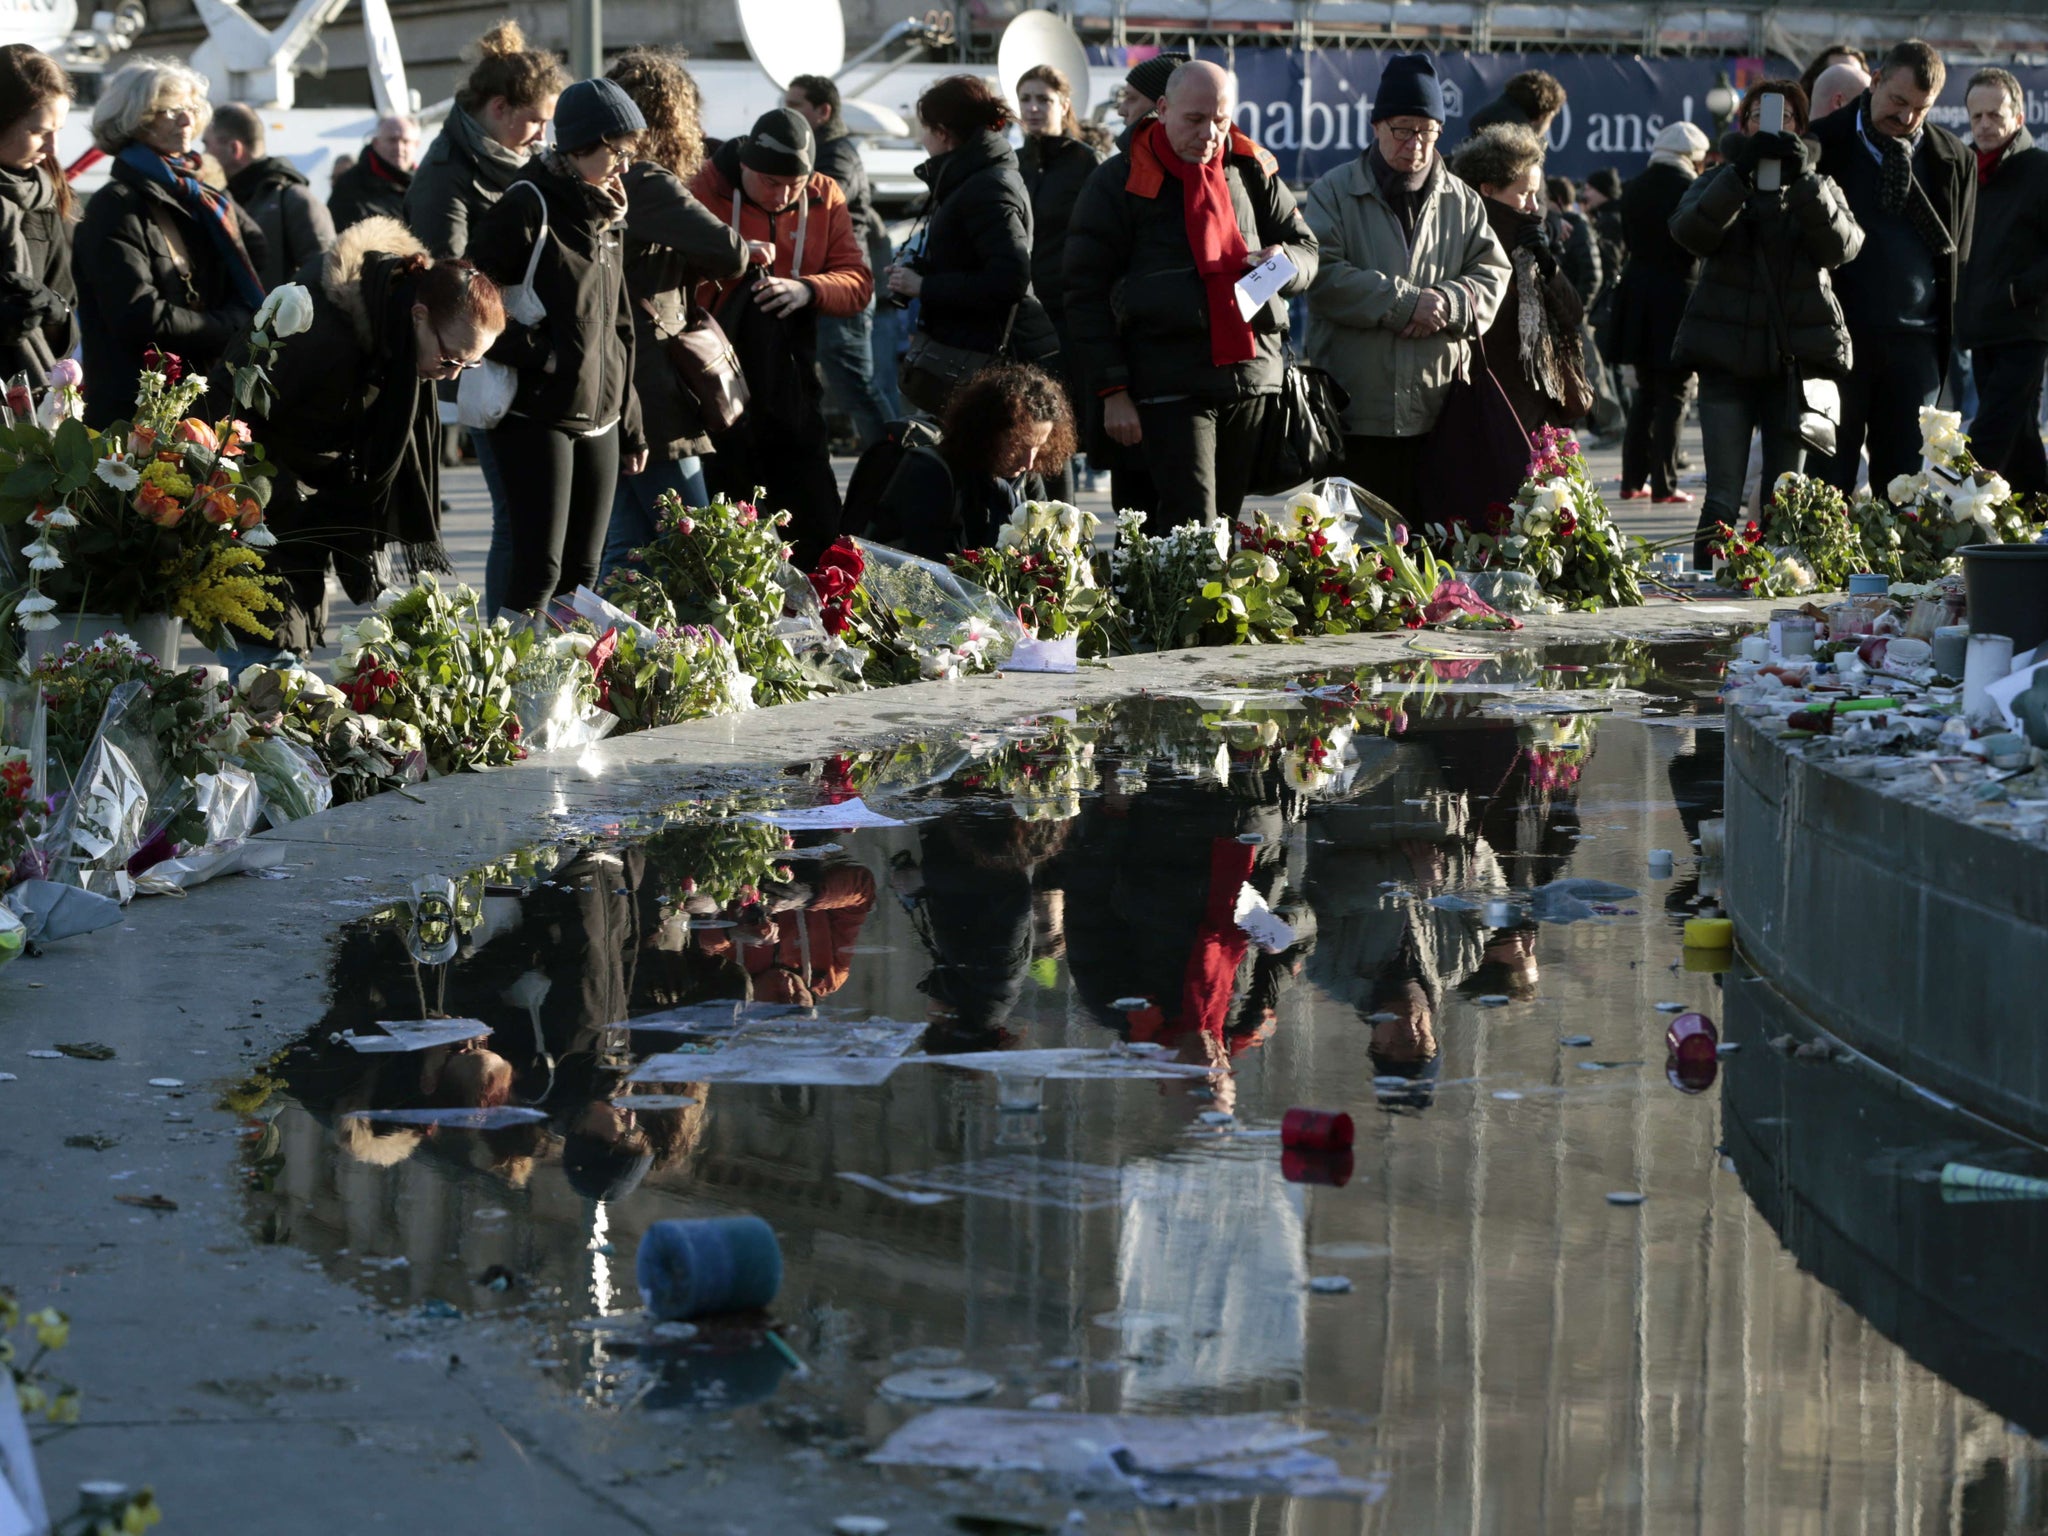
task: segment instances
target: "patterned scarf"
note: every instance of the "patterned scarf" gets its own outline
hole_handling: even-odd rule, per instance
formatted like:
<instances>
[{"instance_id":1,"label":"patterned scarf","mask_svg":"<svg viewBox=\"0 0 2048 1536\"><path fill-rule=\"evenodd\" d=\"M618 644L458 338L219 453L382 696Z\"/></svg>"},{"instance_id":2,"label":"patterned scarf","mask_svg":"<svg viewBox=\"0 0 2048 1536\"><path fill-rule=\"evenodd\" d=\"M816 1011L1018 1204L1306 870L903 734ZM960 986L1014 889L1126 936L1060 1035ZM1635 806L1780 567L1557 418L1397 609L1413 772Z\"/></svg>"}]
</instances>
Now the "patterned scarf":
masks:
<instances>
[{"instance_id":1,"label":"patterned scarf","mask_svg":"<svg viewBox=\"0 0 2048 1536\"><path fill-rule=\"evenodd\" d=\"M1222 151L1205 165L1186 163L1172 150L1163 125L1155 121L1142 130L1150 137L1150 149L1164 173L1181 184L1186 233L1197 273L1202 277L1206 289L1212 364L1221 368L1248 362L1256 355L1256 341L1252 327L1237 310L1235 283L1244 276L1249 248L1237 223Z\"/></svg>"},{"instance_id":2,"label":"patterned scarf","mask_svg":"<svg viewBox=\"0 0 2048 1536\"><path fill-rule=\"evenodd\" d=\"M1944 260L1953 254L1955 246L1940 216L1915 177L1912 151L1904 141L1889 135L1871 133L1867 126L1867 117L1859 114L1858 126L1866 142L1879 157L1881 205L1886 213L1904 213L1932 254Z\"/></svg>"},{"instance_id":3,"label":"patterned scarf","mask_svg":"<svg viewBox=\"0 0 2048 1536\"><path fill-rule=\"evenodd\" d=\"M198 155L168 156L133 142L120 151L117 158L151 182L171 192L184 209L207 234L222 261L238 300L251 311L262 306L266 291L242 243L229 197L203 184L196 175L200 164Z\"/></svg>"}]
</instances>

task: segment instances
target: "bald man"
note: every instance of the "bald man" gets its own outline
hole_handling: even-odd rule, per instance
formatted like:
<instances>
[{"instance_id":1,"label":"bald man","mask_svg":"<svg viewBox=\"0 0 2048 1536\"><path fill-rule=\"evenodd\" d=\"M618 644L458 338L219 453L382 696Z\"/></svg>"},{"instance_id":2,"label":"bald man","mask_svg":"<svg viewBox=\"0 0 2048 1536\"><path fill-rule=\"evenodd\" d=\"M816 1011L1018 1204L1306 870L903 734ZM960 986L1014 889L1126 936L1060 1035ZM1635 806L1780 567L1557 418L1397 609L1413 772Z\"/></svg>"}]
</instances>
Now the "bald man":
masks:
<instances>
[{"instance_id":1,"label":"bald man","mask_svg":"<svg viewBox=\"0 0 2048 1536\"><path fill-rule=\"evenodd\" d=\"M328 206L337 232L369 217L381 215L403 220L404 197L419 159L421 138L417 125L411 117L397 115L381 118L370 141L355 165L335 176Z\"/></svg>"},{"instance_id":2,"label":"bald man","mask_svg":"<svg viewBox=\"0 0 2048 1536\"><path fill-rule=\"evenodd\" d=\"M1065 267L1068 318L1086 388L1100 399L1104 432L1125 450L1142 450L1156 485L1155 531L1188 523L1235 519L1248 490L1260 425L1283 380L1288 297L1307 288L1317 271L1317 246L1273 157L1233 126L1234 80L1214 63L1181 64L1169 79L1155 119L1138 124L1121 151L1095 170L1078 198L1068 231ZM1239 312L1234 284L1279 253L1293 265L1292 276L1246 321Z\"/></svg>"},{"instance_id":3,"label":"bald man","mask_svg":"<svg viewBox=\"0 0 2048 1536\"><path fill-rule=\"evenodd\" d=\"M1870 87L1871 78L1866 70L1853 61L1842 61L1829 66L1816 78L1810 105L1809 120L1818 120L1857 100Z\"/></svg>"}]
</instances>

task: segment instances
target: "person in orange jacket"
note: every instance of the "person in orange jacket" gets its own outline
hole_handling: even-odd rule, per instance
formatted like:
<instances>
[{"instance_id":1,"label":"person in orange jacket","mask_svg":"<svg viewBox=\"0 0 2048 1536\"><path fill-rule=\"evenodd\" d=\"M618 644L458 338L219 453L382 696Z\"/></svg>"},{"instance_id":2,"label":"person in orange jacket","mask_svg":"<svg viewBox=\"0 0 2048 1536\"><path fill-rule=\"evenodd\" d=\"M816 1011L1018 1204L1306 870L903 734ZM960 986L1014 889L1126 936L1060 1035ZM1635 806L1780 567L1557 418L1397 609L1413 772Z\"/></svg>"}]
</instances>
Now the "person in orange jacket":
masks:
<instances>
[{"instance_id":1,"label":"person in orange jacket","mask_svg":"<svg viewBox=\"0 0 2048 1536\"><path fill-rule=\"evenodd\" d=\"M838 991L849 977L852 947L876 901L876 883L870 870L857 864L828 865L821 871L812 895L801 907L776 913L758 932L758 941L740 946L740 961L752 978L755 1000L808 1004Z\"/></svg>"},{"instance_id":2,"label":"person in orange jacket","mask_svg":"<svg viewBox=\"0 0 2048 1536\"><path fill-rule=\"evenodd\" d=\"M744 500L759 486L767 492L766 510L789 509L796 563L807 569L839 533L840 495L830 461L815 365L817 316L848 317L864 311L874 291L874 280L843 193L832 178L817 171L813 130L802 116L784 106L762 115L747 135L721 145L690 182L692 195L751 242L756 264L741 278L701 285L698 300L718 317L740 360L751 394L747 413L722 438L706 470L711 489Z\"/></svg>"}]
</instances>

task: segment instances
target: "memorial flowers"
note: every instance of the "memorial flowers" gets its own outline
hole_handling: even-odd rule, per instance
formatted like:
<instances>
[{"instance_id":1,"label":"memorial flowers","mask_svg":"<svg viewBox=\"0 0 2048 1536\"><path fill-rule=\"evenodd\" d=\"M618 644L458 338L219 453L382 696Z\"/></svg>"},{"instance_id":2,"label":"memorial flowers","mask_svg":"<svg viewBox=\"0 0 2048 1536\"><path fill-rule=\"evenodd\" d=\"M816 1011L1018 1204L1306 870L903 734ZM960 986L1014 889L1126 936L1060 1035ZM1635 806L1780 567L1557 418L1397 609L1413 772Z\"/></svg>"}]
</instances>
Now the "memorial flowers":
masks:
<instances>
[{"instance_id":1,"label":"memorial flowers","mask_svg":"<svg viewBox=\"0 0 2048 1536\"><path fill-rule=\"evenodd\" d=\"M1849 575L1866 567L1865 545L1850 517L1846 500L1837 489L1816 477L1789 473L1779 476L1761 520L1748 520L1739 527L1717 523L1713 552L1727 566L1723 577L1750 595L1773 599L1811 590L1838 591L1845 586Z\"/></svg>"},{"instance_id":2,"label":"memorial flowers","mask_svg":"<svg viewBox=\"0 0 2048 1536\"><path fill-rule=\"evenodd\" d=\"M2032 505L2015 496L2006 480L1975 461L1959 414L1928 407L1919 412L1923 459L1918 473L1896 477L1878 494L1858 502L1853 514L1866 566L1907 582L1925 581L1960 569L1960 549L1970 543L2031 542L2048 520L2048 509L2038 497Z\"/></svg>"},{"instance_id":3,"label":"memorial flowers","mask_svg":"<svg viewBox=\"0 0 2048 1536\"><path fill-rule=\"evenodd\" d=\"M1544 592L1577 609L1595 610L1611 606L1641 606L1637 574L1641 561L1640 541L1628 539L1614 524L1570 434L1547 427L1531 436L1533 451L1526 478L1512 502L1496 506L1488 526L1479 531L1431 526L1429 535L1440 545L1448 543L1452 560L1459 569L1520 571L1532 576Z\"/></svg>"},{"instance_id":4,"label":"memorial flowers","mask_svg":"<svg viewBox=\"0 0 2048 1536\"><path fill-rule=\"evenodd\" d=\"M1063 502L1025 502L999 531L993 549L966 551L949 561L955 573L987 589L1012 610L1027 632L1043 640L1075 636L1078 655L1105 656L1114 648L1118 623L1114 594L1101 584L1094 569L1095 515Z\"/></svg>"},{"instance_id":5,"label":"memorial flowers","mask_svg":"<svg viewBox=\"0 0 2048 1536\"><path fill-rule=\"evenodd\" d=\"M819 597L822 622L829 635L857 657L862 686L885 686L924 679L953 680L962 675L992 671L1009 655L1022 629L1007 618L1002 601L985 589L932 562L895 550L842 537L826 550L810 579Z\"/></svg>"},{"instance_id":6,"label":"memorial flowers","mask_svg":"<svg viewBox=\"0 0 2048 1536\"><path fill-rule=\"evenodd\" d=\"M218 646L229 627L268 639L264 615L281 607L262 572L261 549L276 542L263 522L273 471L239 419L208 421L189 414L204 389L203 379L185 377L178 358L152 350L140 379L135 418L97 434L72 413L80 379L77 364L66 359L52 368L42 406L27 414L10 406L10 422L0 430L0 522L16 529L16 567L25 580L11 597L15 625L27 632L57 628L59 613L102 611L132 622L147 614L172 614L189 622L203 645Z\"/></svg>"}]
</instances>

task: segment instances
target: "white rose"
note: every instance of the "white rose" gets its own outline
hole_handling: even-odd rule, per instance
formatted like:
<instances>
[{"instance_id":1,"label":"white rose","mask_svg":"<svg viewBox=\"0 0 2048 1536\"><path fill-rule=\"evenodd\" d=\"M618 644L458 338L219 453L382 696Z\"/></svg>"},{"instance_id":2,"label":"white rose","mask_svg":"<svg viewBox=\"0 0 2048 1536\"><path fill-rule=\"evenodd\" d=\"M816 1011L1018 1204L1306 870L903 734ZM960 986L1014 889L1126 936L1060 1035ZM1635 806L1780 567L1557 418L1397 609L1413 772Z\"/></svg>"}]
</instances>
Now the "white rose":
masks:
<instances>
[{"instance_id":1,"label":"white rose","mask_svg":"<svg viewBox=\"0 0 2048 1536\"><path fill-rule=\"evenodd\" d=\"M359 645L381 644L390 640L393 634L390 624L379 615L372 615L360 621L356 627L356 637Z\"/></svg>"},{"instance_id":2,"label":"white rose","mask_svg":"<svg viewBox=\"0 0 2048 1536\"><path fill-rule=\"evenodd\" d=\"M1533 536L1543 536L1551 531L1553 524L1551 513L1540 506L1532 508L1526 515L1522 525L1525 532Z\"/></svg>"},{"instance_id":3,"label":"white rose","mask_svg":"<svg viewBox=\"0 0 2048 1536\"><path fill-rule=\"evenodd\" d=\"M1886 497L1893 505L1903 506L1917 498L1924 488L1925 481L1921 476L1903 474L1894 477L1887 486Z\"/></svg>"},{"instance_id":4,"label":"white rose","mask_svg":"<svg viewBox=\"0 0 2048 1536\"><path fill-rule=\"evenodd\" d=\"M1022 532L1013 520L998 530L996 545L999 550L1007 550L1015 548L1021 540Z\"/></svg>"},{"instance_id":5,"label":"white rose","mask_svg":"<svg viewBox=\"0 0 2048 1536\"><path fill-rule=\"evenodd\" d=\"M1782 497L1790 491L1798 487L1803 477L1799 473L1789 471L1780 475L1774 485L1773 492L1774 496Z\"/></svg>"},{"instance_id":6,"label":"white rose","mask_svg":"<svg viewBox=\"0 0 2048 1536\"><path fill-rule=\"evenodd\" d=\"M254 330L271 332L278 340L299 334L309 329L313 321L313 305L310 293L302 284L290 283L279 286L266 297L253 322Z\"/></svg>"}]
</instances>

